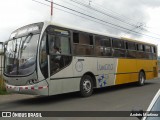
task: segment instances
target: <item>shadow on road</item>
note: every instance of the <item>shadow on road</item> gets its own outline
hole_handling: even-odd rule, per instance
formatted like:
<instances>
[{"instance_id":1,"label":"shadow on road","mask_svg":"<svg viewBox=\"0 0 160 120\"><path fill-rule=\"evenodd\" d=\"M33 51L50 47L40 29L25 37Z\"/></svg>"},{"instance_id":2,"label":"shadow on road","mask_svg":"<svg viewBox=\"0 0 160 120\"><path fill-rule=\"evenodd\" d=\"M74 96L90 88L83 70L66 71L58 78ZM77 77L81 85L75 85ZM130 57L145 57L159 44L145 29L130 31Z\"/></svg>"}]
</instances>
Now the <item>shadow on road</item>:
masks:
<instances>
[{"instance_id":1,"label":"shadow on road","mask_svg":"<svg viewBox=\"0 0 160 120\"><path fill-rule=\"evenodd\" d=\"M73 92L75 93L70 93L57 95L49 96L39 96L32 98L26 99L15 101L14 102L22 104L35 104L33 105L38 104L44 104L55 103L69 100L78 98L79 97L79 93L77 92Z\"/></svg>"},{"instance_id":2,"label":"shadow on road","mask_svg":"<svg viewBox=\"0 0 160 120\"><path fill-rule=\"evenodd\" d=\"M143 87L145 87L149 85L153 85L157 83L146 82L148 83L144 83L146 84L143 86L139 86L135 83L132 83L119 85L106 87L107 88L96 89L94 92L95 95L98 94L104 93L113 92L121 90L133 88L137 88L138 86L138 88Z\"/></svg>"}]
</instances>

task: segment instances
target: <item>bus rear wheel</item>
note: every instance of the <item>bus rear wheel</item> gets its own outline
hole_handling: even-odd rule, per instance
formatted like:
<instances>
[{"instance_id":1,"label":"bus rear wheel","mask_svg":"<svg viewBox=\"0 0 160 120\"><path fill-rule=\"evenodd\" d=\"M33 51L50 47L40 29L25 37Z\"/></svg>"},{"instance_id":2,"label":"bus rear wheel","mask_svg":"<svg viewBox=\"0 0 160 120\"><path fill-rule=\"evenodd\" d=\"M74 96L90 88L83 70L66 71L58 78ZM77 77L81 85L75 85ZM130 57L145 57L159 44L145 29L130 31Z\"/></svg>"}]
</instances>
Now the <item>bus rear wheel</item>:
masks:
<instances>
[{"instance_id":1,"label":"bus rear wheel","mask_svg":"<svg viewBox=\"0 0 160 120\"><path fill-rule=\"evenodd\" d=\"M143 86L145 83L145 76L144 72L141 71L139 74L139 78L138 83L139 86Z\"/></svg>"},{"instance_id":2,"label":"bus rear wheel","mask_svg":"<svg viewBox=\"0 0 160 120\"><path fill-rule=\"evenodd\" d=\"M80 85L80 95L83 97L88 97L92 95L93 89L93 81L92 77L88 75L84 75L81 80Z\"/></svg>"}]
</instances>

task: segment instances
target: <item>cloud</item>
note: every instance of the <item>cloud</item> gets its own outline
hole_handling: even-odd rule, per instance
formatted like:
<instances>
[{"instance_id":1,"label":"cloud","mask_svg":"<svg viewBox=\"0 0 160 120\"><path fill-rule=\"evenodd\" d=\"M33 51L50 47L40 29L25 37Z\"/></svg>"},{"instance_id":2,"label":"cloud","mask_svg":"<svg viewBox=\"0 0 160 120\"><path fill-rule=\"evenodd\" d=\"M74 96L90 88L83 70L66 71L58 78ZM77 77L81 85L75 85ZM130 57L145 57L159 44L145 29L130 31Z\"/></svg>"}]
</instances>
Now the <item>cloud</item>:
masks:
<instances>
[{"instance_id":1,"label":"cloud","mask_svg":"<svg viewBox=\"0 0 160 120\"><path fill-rule=\"evenodd\" d=\"M2 35L0 36L0 40L3 41L7 39L8 39L9 34L16 29L23 26L27 24L30 24L36 22L43 21L48 19L49 18L46 18L50 16L45 13L49 11L49 8L38 4L34 2L31 0L3 0L5 1L0 1L0 13L1 17L0 22L0 32Z\"/></svg>"}]
</instances>

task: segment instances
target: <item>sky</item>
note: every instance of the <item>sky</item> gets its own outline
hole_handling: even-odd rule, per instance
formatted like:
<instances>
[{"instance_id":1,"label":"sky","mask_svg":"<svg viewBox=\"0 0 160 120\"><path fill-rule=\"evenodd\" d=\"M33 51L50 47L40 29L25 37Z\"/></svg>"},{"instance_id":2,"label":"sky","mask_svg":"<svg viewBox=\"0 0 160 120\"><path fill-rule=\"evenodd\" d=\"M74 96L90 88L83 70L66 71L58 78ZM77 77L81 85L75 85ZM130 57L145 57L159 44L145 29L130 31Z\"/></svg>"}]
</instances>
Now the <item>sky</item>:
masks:
<instances>
[{"instance_id":1,"label":"sky","mask_svg":"<svg viewBox=\"0 0 160 120\"><path fill-rule=\"evenodd\" d=\"M54 2L59 4L70 8L85 14L89 15L88 17L78 13L68 10L56 5L54 5L52 21L58 23L66 25L70 25L85 29L97 31L108 35L112 35L118 37L125 37L134 39L155 44L159 46L158 52L160 56L160 14L159 16L160 10L160 0L53 0ZM50 3L44 0L37 0L38 2L31 0L0 0L0 41L4 42L8 39L12 31L16 29L25 25L37 22L46 21L50 21ZM98 19L93 19L93 17L96 18ZM44 4L37 3L39 2ZM60 10L66 10L65 11Z\"/></svg>"}]
</instances>

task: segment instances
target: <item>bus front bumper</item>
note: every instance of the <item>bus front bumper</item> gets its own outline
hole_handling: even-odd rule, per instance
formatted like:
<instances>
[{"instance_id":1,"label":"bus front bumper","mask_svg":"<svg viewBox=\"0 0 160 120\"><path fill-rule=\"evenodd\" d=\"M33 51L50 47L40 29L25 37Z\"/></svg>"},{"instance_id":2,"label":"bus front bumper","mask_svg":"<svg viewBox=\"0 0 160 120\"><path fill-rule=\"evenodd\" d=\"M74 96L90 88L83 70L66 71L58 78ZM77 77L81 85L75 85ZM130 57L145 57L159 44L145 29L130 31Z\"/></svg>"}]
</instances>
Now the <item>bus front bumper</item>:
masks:
<instances>
[{"instance_id":1,"label":"bus front bumper","mask_svg":"<svg viewBox=\"0 0 160 120\"><path fill-rule=\"evenodd\" d=\"M48 95L48 90L49 88L46 82L47 81L43 81L41 82L40 82L36 84L24 86L18 86L10 85L6 83L5 84L7 92L12 93L24 94L37 95Z\"/></svg>"}]
</instances>

